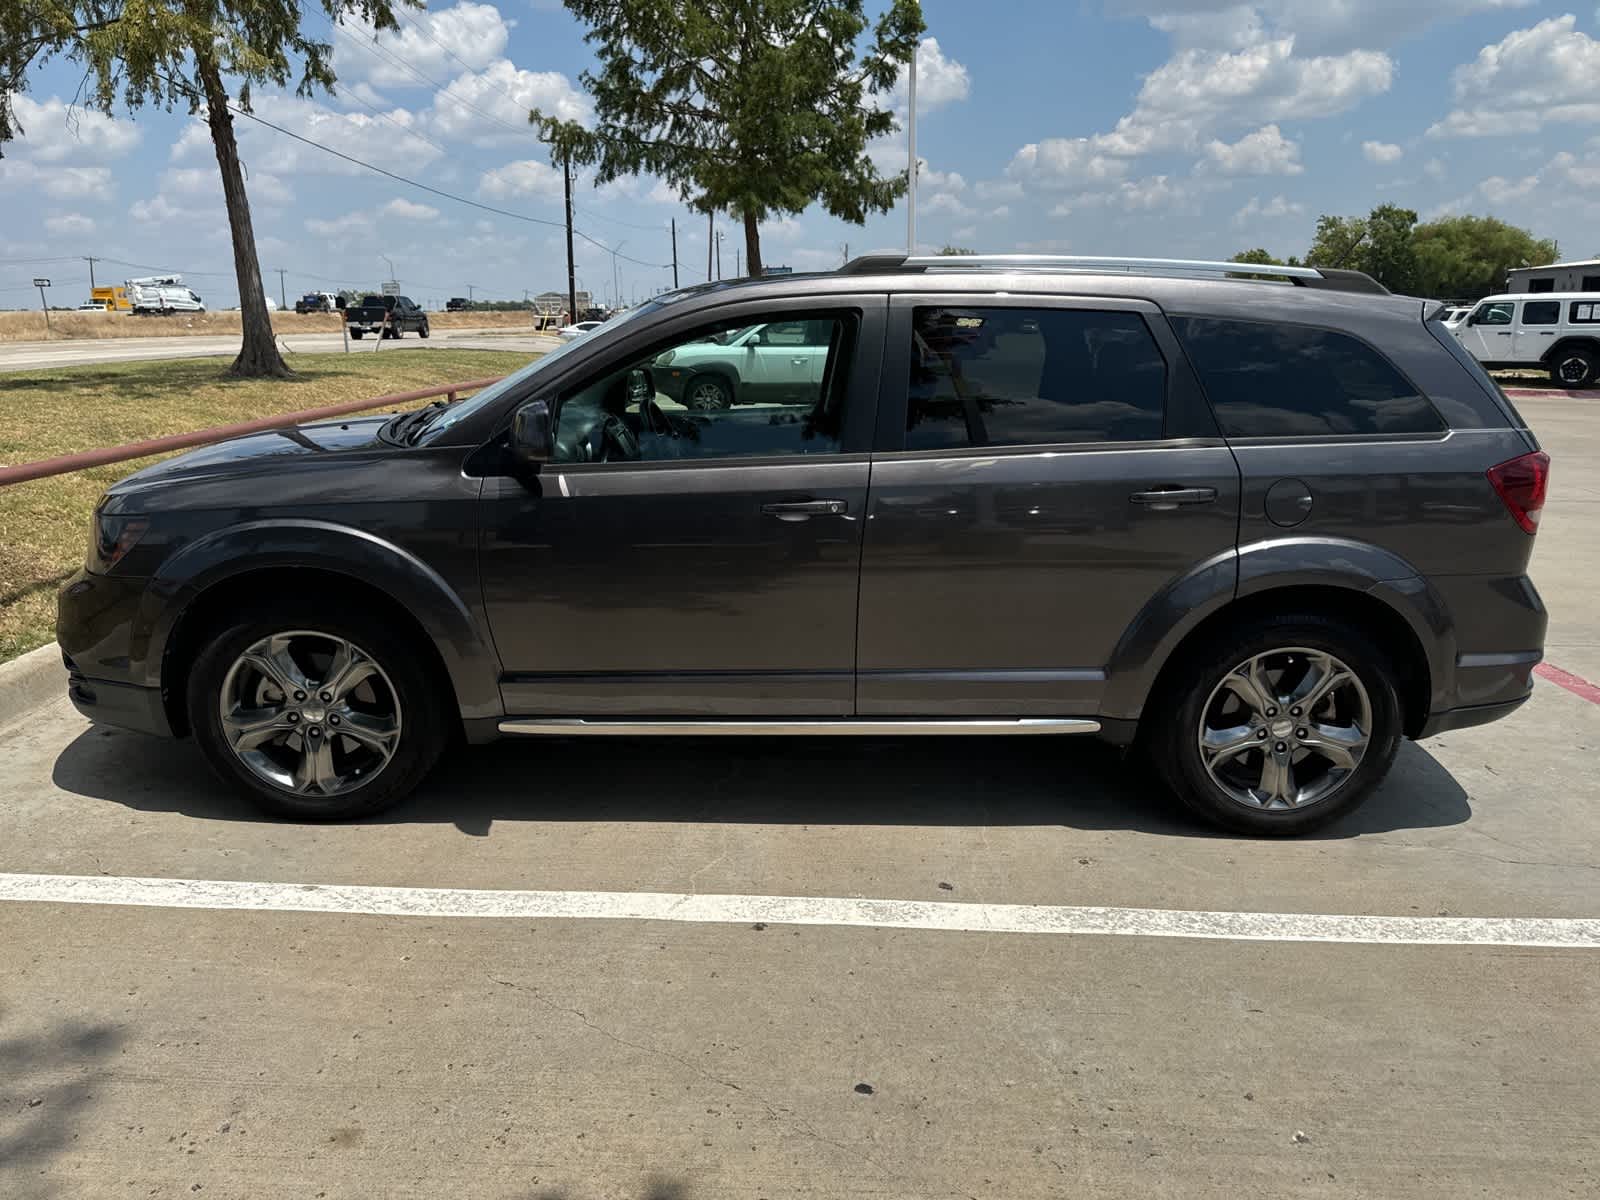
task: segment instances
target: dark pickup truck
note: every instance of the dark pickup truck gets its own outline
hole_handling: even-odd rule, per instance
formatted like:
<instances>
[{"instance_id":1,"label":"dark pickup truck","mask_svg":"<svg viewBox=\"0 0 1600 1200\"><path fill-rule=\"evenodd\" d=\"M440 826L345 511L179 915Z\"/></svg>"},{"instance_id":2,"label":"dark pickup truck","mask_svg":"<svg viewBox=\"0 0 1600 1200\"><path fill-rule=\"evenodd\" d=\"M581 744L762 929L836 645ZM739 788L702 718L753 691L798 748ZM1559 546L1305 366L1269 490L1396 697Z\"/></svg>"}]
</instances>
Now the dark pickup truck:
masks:
<instances>
[{"instance_id":1,"label":"dark pickup truck","mask_svg":"<svg viewBox=\"0 0 1600 1200\"><path fill-rule=\"evenodd\" d=\"M368 333L387 338L400 338L406 330L414 330L423 338L428 338L430 331L427 314L408 297L370 294L363 297L359 305L348 307L345 311L346 324L351 337L358 340Z\"/></svg>"}]
</instances>

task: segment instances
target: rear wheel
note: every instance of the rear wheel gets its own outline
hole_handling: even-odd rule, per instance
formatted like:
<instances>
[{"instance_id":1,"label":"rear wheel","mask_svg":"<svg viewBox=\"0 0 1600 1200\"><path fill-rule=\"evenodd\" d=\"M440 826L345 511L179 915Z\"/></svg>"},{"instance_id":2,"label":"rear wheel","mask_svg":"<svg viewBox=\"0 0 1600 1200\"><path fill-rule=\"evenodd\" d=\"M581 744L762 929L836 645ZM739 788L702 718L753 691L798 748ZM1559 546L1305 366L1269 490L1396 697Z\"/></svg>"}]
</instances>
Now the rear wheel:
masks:
<instances>
[{"instance_id":1,"label":"rear wheel","mask_svg":"<svg viewBox=\"0 0 1600 1200\"><path fill-rule=\"evenodd\" d=\"M241 615L217 631L195 661L188 680L189 723L212 768L266 810L300 819L339 819L376 812L402 799L421 781L444 745L445 718L432 683L412 646L384 626L298 604Z\"/></svg>"},{"instance_id":2,"label":"rear wheel","mask_svg":"<svg viewBox=\"0 0 1600 1200\"><path fill-rule=\"evenodd\" d=\"M363 336L363 331L356 329L349 330L350 337L354 340L361 340Z\"/></svg>"},{"instance_id":3,"label":"rear wheel","mask_svg":"<svg viewBox=\"0 0 1600 1200\"><path fill-rule=\"evenodd\" d=\"M1282 836L1311 831L1355 809L1388 772L1402 734L1401 708L1388 658L1362 631L1319 615L1286 616L1224 632L1197 649L1172 676L1174 686L1154 710L1158 765L1170 786L1189 808L1216 825L1247 834Z\"/></svg>"},{"instance_id":4,"label":"rear wheel","mask_svg":"<svg viewBox=\"0 0 1600 1200\"><path fill-rule=\"evenodd\" d=\"M705 374L691 378L683 391L685 408L698 411L716 411L730 409L734 400L732 390L724 380L717 375Z\"/></svg>"},{"instance_id":5,"label":"rear wheel","mask_svg":"<svg viewBox=\"0 0 1600 1200\"><path fill-rule=\"evenodd\" d=\"M1600 356L1586 349L1571 349L1560 352L1551 364L1550 373L1552 382L1555 386L1567 388L1582 388L1592 386L1600 379Z\"/></svg>"}]
</instances>

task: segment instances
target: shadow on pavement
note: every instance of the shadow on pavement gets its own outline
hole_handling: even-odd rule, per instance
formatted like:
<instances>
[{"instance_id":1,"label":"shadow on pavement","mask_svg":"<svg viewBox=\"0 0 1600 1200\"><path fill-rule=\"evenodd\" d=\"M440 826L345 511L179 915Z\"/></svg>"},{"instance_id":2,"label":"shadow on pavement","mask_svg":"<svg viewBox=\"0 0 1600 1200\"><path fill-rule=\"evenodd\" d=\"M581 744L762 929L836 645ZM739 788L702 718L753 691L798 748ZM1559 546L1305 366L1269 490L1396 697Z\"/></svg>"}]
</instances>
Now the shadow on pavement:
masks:
<instances>
[{"instance_id":1,"label":"shadow on pavement","mask_svg":"<svg viewBox=\"0 0 1600 1200\"><path fill-rule=\"evenodd\" d=\"M78 1136L75 1128L94 1099L94 1091L103 1073L99 1062L116 1051L125 1038L122 1030L109 1026L65 1022L40 1035L14 1034L5 1013L0 1013L0 1194L11 1200L32 1200L53 1194L51 1164Z\"/></svg>"},{"instance_id":2,"label":"shadow on pavement","mask_svg":"<svg viewBox=\"0 0 1600 1200\"><path fill-rule=\"evenodd\" d=\"M366 822L376 824L449 821L469 835L487 836L495 820L919 825L1059 825L1082 829L1120 829L1179 836L1220 837L1188 816L1136 758L1098 742L1047 738L949 738L528 739L457 750L446 756L412 799ZM54 764L53 782L64 790L146 811L169 811L212 820L272 821L212 774L194 746L93 727L65 747ZM1472 816L1465 791L1425 748L1406 742L1386 783L1361 809L1312 837L1328 838L1460 824Z\"/></svg>"}]
</instances>

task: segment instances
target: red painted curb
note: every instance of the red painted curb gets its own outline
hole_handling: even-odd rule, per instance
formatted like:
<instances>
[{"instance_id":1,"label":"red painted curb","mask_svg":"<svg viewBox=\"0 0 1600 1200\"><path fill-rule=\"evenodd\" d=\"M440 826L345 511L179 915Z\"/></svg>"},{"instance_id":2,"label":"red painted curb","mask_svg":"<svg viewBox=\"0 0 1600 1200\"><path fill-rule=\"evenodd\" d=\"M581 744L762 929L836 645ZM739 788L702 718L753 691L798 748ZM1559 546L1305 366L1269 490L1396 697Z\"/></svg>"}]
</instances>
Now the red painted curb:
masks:
<instances>
[{"instance_id":1,"label":"red painted curb","mask_svg":"<svg viewBox=\"0 0 1600 1200\"><path fill-rule=\"evenodd\" d=\"M1526 399L1535 398L1600 399L1600 391L1590 390L1585 391L1550 388L1506 387L1501 390L1509 397Z\"/></svg>"},{"instance_id":2,"label":"red painted curb","mask_svg":"<svg viewBox=\"0 0 1600 1200\"><path fill-rule=\"evenodd\" d=\"M1594 704L1600 705L1600 687L1578 676L1542 661L1534 669L1535 674Z\"/></svg>"},{"instance_id":3,"label":"red painted curb","mask_svg":"<svg viewBox=\"0 0 1600 1200\"><path fill-rule=\"evenodd\" d=\"M438 396L455 399L457 393L476 391L499 381L500 376L433 387L278 415L253 421L213 427L186 434L173 435L10 466L0 466L0 487L84 469L217 442L244 435L318 421L371 409L409 403Z\"/></svg>"}]
</instances>

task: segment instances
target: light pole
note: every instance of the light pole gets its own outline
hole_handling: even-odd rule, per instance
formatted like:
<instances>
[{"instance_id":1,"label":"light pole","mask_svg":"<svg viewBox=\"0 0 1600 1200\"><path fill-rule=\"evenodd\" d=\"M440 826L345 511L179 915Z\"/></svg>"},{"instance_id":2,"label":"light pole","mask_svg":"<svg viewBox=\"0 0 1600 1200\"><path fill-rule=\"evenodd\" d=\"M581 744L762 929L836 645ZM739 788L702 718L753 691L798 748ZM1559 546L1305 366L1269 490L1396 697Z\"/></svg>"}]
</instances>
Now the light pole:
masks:
<instances>
[{"instance_id":1,"label":"light pole","mask_svg":"<svg viewBox=\"0 0 1600 1200\"><path fill-rule=\"evenodd\" d=\"M620 307L621 303L620 281L618 271L618 253L627 244L625 240L610 250L613 261L613 295L615 299L615 305Z\"/></svg>"},{"instance_id":2,"label":"light pole","mask_svg":"<svg viewBox=\"0 0 1600 1200\"><path fill-rule=\"evenodd\" d=\"M908 181L907 204L908 230L908 255L916 255L916 198L918 167L916 144L916 49L914 45L908 69Z\"/></svg>"},{"instance_id":3,"label":"light pole","mask_svg":"<svg viewBox=\"0 0 1600 1200\"><path fill-rule=\"evenodd\" d=\"M389 278L386 282L395 283L399 283L395 276L395 271L391 260L387 256L380 253L378 256L384 260L389 270Z\"/></svg>"}]
</instances>

